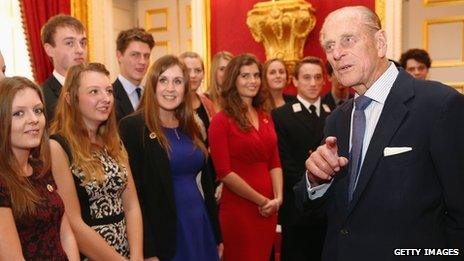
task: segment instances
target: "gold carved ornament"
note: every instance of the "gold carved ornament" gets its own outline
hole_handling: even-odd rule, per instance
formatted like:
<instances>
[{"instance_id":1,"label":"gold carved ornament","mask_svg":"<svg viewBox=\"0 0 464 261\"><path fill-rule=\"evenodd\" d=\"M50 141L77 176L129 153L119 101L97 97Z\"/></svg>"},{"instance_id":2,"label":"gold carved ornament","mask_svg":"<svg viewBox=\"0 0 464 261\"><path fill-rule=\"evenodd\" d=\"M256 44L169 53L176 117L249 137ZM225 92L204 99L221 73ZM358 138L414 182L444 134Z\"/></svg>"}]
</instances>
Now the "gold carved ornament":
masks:
<instances>
[{"instance_id":1,"label":"gold carved ornament","mask_svg":"<svg viewBox=\"0 0 464 261\"><path fill-rule=\"evenodd\" d=\"M313 30L316 23L315 11L311 4L303 0L282 0L276 1L260 2L254 5L252 10L247 13L247 24L255 41L259 43L263 43L267 60L275 58L283 59L286 64L287 70L292 75L295 64L303 57L304 45L308 34Z\"/></svg>"}]
</instances>

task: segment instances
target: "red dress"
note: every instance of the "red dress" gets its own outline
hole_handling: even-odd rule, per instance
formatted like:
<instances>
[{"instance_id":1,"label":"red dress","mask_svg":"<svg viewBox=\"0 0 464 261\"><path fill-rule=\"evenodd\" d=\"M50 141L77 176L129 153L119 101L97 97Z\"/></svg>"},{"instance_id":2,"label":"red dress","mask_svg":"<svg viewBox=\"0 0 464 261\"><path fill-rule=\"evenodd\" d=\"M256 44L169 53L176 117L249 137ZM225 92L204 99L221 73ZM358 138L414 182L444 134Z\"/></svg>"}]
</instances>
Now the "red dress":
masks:
<instances>
[{"instance_id":1,"label":"red dress","mask_svg":"<svg viewBox=\"0 0 464 261\"><path fill-rule=\"evenodd\" d=\"M64 213L64 206L62 201L56 190L57 189L51 171L40 177L35 168L34 173L27 178L38 194L41 198L41 202L37 207L37 213L32 216L26 217L20 220L15 219L15 222L22 248L23 254L26 260L67 260L67 257L61 245L60 234L61 221ZM11 208L11 200L8 189L4 183L0 182L0 207Z\"/></svg>"},{"instance_id":2,"label":"red dress","mask_svg":"<svg viewBox=\"0 0 464 261\"><path fill-rule=\"evenodd\" d=\"M232 118L228 117L224 112L220 112L212 120L209 131L210 150L214 165L219 179L231 172L235 172L255 190L270 199L274 198L270 170L274 168L280 167L280 163L277 144L277 138L271 117L262 112L258 112L259 124L258 131L254 128L246 132L242 131ZM260 215L258 208L256 204L239 196L224 186L220 206L219 216L223 235L224 251L224 261L231 261L240 260L265 261L269 260L274 239L277 220L277 214L267 218Z\"/></svg>"}]
</instances>

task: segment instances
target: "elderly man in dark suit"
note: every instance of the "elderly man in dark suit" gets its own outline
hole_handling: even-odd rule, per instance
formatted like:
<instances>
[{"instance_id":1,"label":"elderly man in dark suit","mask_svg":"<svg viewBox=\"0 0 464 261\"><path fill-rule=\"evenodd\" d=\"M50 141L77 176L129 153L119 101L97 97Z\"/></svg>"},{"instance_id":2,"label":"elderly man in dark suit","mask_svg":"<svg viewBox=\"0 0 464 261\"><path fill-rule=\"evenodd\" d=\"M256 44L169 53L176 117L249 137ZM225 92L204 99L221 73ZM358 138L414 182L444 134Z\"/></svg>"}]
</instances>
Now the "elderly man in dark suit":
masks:
<instances>
[{"instance_id":1,"label":"elderly man in dark suit","mask_svg":"<svg viewBox=\"0 0 464 261\"><path fill-rule=\"evenodd\" d=\"M283 170L284 186L284 198L282 206L279 212L279 222L282 228L282 240L281 257L282 261L291 260L291 261L308 260L315 256L320 256L325 234L325 218L309 215L305 215L296 208L294 200L293 186L304 176L305 164L309 151L314 150L320 145L323 139L323 131L325 119L330 112L329 107L321 102L320 93L324 84L324 65L321 59L316 57L305 57L295 65L293 81L298 93L295 100L284 105L272 111L272 115L278 137L279 152ZM308 237L308 233L312 234Z\"/></svg>"},{"instance_id":2,"label":"elderly man in dark suit","mask_svg":"<svg viewBox=\"0 0 464 261\"><path fill-rule=\"evenodd\" d=\"M402 69L398 69L386 58L387 40L377 15L364 6L340 8L327 16L320 33L320 41L339 81L345 86L354 88L356 97L335 110L326 120L325 133L325 143L312 153L306 162L307 174L295 187L297 205L310 211L327 213L328 225L322 260L395 260L405 258L397 255L411 253L422 255L418 260L442 260L443 256L425 256L428 249L439 249L440 253L464 255L464 97L455 90L440 83L415 79ZM403 249L415 249L419 251L408 252Z\"/></svg>"},{"instance_id":3,"label":"elderly man in dark suit","mask_svg":"<svg viewBox=\"0 0 464 261\"><path fill-rule=\"evenodd\" d=\"M120 73L113 84L115 100L116 117L118 122L125 116L135 111L139 104L143 89L141 84L149 66L150 57L151 51L155 44L153 36L142 28L133 28L120 32L117 38L117 51L116 53L120 70Z\"/></svg>"}]
</instances>

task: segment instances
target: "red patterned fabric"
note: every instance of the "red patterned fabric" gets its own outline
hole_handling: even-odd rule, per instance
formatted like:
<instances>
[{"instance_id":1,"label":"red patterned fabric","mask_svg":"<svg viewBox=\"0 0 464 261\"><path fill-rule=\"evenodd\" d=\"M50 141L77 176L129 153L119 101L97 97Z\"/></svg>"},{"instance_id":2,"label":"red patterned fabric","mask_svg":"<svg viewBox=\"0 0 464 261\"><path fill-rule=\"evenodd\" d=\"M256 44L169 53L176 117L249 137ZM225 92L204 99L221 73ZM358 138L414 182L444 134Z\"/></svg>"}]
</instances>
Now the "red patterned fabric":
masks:
<instances>
[{"instance_id":1,"label":"red patterned fabric","mask_svg":"<svg viewBox=\"0 0 464 261\"><path fill-rule=\"evenodd\" d=\"M53 67L50 59L43 48L40 36L40 32L41 28L49 18L60 13L65 14L70 14L71 10L70 0L20 0L22 17L24 27L27 40L31 63L35 81L41 85L51 74L53 70Z\"/></svg>"},{"instance_id":2,"label":"red patterned fabric","mask_svg":"<svg viewBox=\"0 0 464 261\"><path fill-rule=\"evenodd\" d=\"M57 192L57 188L50 171L41 177L34 169L34 172L28 179L38 195L41 197L41 202L37 209L36 215L26 217L19 220L15 219L16 228L18 232L22 248L23 254L26 260L67 260L66 255L61 245L60 236L60 231L61 223L64 212L64 205L60 197ZM0 182L0 207L4 207L11 208L11 200L8 189L4 184Z\"/></svg>"}]
</instances>

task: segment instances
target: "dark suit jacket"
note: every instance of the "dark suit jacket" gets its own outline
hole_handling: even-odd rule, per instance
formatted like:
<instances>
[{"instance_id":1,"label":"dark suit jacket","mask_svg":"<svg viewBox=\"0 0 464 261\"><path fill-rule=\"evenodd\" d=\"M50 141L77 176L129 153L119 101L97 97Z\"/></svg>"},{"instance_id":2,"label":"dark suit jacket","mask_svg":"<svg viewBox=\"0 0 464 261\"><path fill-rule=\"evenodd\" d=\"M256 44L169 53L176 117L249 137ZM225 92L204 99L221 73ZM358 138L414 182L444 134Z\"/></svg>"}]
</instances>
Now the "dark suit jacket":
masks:
<instances>
[{"instance_id":1,"label":"dark suit jacket","mask_svg":"<svg viewBox=\"0 0 464 261\"><path fill-rule=\"evenodd\" d=\"M174 257L176 249L176 211L169 159L167 154L156 138L150 138L150 133L145 124L140 114L136 114L124 118L120 123L120 127L121 137L128 152L130 165L135 181L143 216L144 236L144 255L146 258L156 256L162 259L165 258L169 259ZM217 206L214 197L214 188L207 185L214 183L210 180L202 180L202 187L205 199L205 203L216 238L218 243L222 240L220 233L217 212ZM206 163L202 171L202 178L206 179L211 178L210 172L211 165Z\"/></svg>"},{"instance_id":2,"label":"dark suit jacket","mask_svg":"<svg viewBox=\"0 0 464 261\"><path fill-rule=\"evenodd\" d=\"M62 85L59 82L52 74L44 83L42 86L42 90L44 95L45 103L46 108L47 122L50 122L53 118L57 101L61 92Z\"/></svg>"},{"instance_id":3,"label":"dark suit jacket","mask_svg":"<svg viewBox=\"0 0 464 261\"><path fill-rule=\"evenodd\" d=\"M320 118L315 118L310 116L310 112L296 98L292 102L286 103L285 105L272 111L272 115L278 139L279 151L283 171L284 185L284 197L283 204L279 212L279 222L283 225L317 225L323 223L323 219L304 215L295 207L294 198L293 187L301 178L305 170L305 162L309 154L309 150L314 150L320 145L323 138L323 132L325 119L328 115L320 105ZM300 104L302 110L298 112L294 112L293 108L294 104Z\"/></svg>"},{"instance_id":4,"label":"dark suit jacket","mask_svg":"<svg viewBox=\"0 0 464 261\"><path fill-rule=\"evenodd\" d=\"M323 256L323 260L399 260L392 254L395 248L460 248L460 255L464 249L464 96L449 87L437 82L417 80L401 69L399 74L388 96L366 153L355 192L352 201L348 203L348 177L346 168L336 175L329 189L323 197L312 201L308 197L304 180L295 186L296 200L297 205L315 211L325 210L328 217L328 227ZM336 109L327 119L325 135L338 137L338 153L348 158L351 113L353 104L352 99ZM384 157L385 147L411 147L412 151ZM444 257L436 257L440 260Z\"/></svg>"},{"instance_id":5,"label":"dark suit jacket","mask_svg":"<svg viewBox=\"0 0 464 261\"><path fill-rule=\"evenodd\" d=\"M322 97L322 103L327 104L329 107L331 111L336 110L334 109L338 106L335 104L335 100L330 90L329 91L326 95ZM350 98L354 97L353 96L350 92L349 97Z\"/></svg>"},{"instance_id":6,"label":"dark suit jacket","mask_svg":"<svg viewBox=\"0 0 464 261\"><path fill-rule=\"evenodd\" d=\"M134 110L129 98L122 84L119 80L117 78L113 84L112 83L113 87L115 102L115 106L117 122L118 122L124 117L130 114L135 111Z\"/></svg>"}]
</instances>

